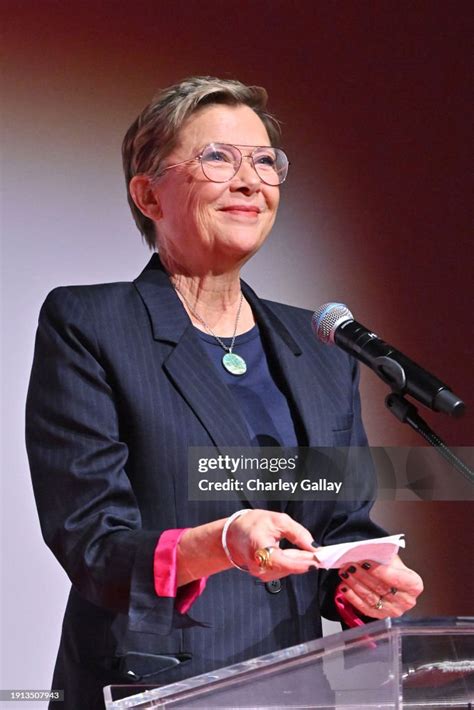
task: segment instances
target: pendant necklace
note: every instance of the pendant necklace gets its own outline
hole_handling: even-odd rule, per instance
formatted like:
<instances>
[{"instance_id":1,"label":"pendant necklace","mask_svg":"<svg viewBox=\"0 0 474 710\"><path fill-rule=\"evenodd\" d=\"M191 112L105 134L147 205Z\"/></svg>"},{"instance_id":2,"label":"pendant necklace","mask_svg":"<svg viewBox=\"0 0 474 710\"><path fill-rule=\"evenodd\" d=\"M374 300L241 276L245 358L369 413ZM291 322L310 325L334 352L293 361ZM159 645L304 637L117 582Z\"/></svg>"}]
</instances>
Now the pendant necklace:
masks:
<instances>
[{"instance_id":1,"label":"pendant necklace","mask_svg":"<svg viewBox=\"0 0 474 710\"><path fill-rule=\"evenodd\" d=\"M226 346L219 336L214 333L201 316L200 316L193 310L185 297L175 284L173 284L176 291L181 297L185 303L189 311L204 327L215 339L225 351L221 360L222 364L226 371L235 376L240 376L246 373L247 369L247 365L244 358L233 352L241 309L243 301L243 293L241 292L240 300L236 317L233 335L230 346Z\"/></svg>"}]
</instances>

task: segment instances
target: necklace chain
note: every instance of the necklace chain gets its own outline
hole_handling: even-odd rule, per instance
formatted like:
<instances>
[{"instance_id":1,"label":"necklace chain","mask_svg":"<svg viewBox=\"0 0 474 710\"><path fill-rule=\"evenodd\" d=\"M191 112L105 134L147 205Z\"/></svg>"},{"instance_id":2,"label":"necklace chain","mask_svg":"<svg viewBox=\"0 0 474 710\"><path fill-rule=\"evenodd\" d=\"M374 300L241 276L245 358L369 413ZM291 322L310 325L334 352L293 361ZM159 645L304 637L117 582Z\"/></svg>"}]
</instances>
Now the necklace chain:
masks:
<instances>
[{"instance_id":1,"label":"necklace chain","mask_svg":"<svg viewBox=\"0 0 474 710\"><path fill-rule=\"evenodd\" d=\"M184 295L177 286L173 282L173 286L175 290L182 298L191 314L195 317L216 340L225 351L232 354L237 332L240 315L243 302L243 294L241 291L240 299L235 322L234 330L230 346L225 345L219 336L217 336L202 317L192 308Z\"/></svg>"}]
</instances>

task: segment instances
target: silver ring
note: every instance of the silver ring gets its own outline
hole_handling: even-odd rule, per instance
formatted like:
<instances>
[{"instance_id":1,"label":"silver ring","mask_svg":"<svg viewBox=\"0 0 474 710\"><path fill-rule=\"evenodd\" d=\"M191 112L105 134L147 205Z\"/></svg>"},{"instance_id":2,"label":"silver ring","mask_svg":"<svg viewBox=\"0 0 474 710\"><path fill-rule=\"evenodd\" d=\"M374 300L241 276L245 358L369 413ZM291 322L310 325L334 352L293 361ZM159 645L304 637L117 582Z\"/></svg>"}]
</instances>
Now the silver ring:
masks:
<instances>
[{"instance_id":1,"label":"silver ring","mask_svg":"<svg viewBox=\"0 0 474 710\"><path fill-rule=\"evenodd\" d=\"M380 597L376 604L374 606L375 609L379 610L383 608L383 597Z\"/></svg>"}]
</instances>

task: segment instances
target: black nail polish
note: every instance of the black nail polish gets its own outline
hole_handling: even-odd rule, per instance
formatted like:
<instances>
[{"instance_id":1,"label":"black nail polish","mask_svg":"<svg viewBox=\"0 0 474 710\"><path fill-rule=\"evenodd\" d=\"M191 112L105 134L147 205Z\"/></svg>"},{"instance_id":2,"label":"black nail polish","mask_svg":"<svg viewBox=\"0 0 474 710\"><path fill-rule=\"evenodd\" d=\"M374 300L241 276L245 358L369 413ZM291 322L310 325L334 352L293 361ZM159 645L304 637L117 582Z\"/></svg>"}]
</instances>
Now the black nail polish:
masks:
<instances>
[{"instance_id":1,"label":"black nail polish","mask_svg":"<svg viewBox=\"0 0 474 710\"><path fill-rule=\"evenodd\" d=\"M348 573L344 572L342 573L340 573L340 577L344 579L348 579L349 577Z\"/></svg>"},{"instance_id":2,"label":"black nail polish","mask_svg":"<svg viewBox=\"0 0 474 710\"><path fill-rule=\"evenodd\" d=\"M352 574L356 572L356 567L352 565L348 568L348 570L347 571Z\"/></svg>"},{"instance_id":3,"label":"black nail polish","mask_svg":"<svg viewBox=\"0 0 474 710\"><path fill-rule=\"evenodd\" d=\"M345 593L348 591L347 588L348 587L342 587L341 590L344 594Z\"/></svg>"},{"instance_id":4,"label":"black nail polish","mask_svg":"<svg viewBox=\"0 0 474 710\"><path fill-rule=\"evenodd\" d=\"M363 569L368 570L371 568L371 564L367 562L363 562L361 566Z\"/></svg>"},{"instance_id":5,"label":"black nail polish","mask_svg":"<svg viewBox=\"0 0 474 710\"><path fill-rule=\"evenodd\" d=\"M313 540L311 544L312 546L316 548L320 547L319 543L315 540Z\"/></svg>"},{"instance_id":6,"label":"black nail polish","mask_svg":"<svg viewBox=\"0 0 474 710\"><path fill-rule=\"evenodd\" d=\"M318 569L317 565L313 564L312 564L308 566L308 570L306 571L310 572L309 571Z\"/></svg>"}]
</instances>

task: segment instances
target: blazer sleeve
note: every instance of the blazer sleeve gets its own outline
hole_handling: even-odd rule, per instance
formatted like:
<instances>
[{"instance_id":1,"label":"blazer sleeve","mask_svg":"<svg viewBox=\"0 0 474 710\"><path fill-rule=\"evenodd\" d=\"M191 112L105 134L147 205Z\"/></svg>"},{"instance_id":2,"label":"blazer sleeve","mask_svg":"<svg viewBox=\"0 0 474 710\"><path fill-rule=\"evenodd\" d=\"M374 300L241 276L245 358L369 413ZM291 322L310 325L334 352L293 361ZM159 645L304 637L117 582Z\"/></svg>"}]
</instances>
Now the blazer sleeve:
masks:
<instances>
[{"instance_id":1,"label":"blazer sleeve","mask_svg":"<svg viewBox=\"0 0 474 710\"><path fill-rule=\"evenodd\" d=\"M376 497L377 485L375 470L362 420L359 387L359 366L353 358L349 358L352 374L352 400L353 418L349 446L346 451L346 459L344 475L345 484L355 493L353 500L338 500L328 525L320 542L325 546L348 541L354 541L384 536L388 533L370 518L370 513ZM340 579L337 570L320 570L319 597L322 614L328 619L341 620L334 599ZM369 617L360 617L364 620L369 620Z\"/></svg>"},{"instance_id":2,"label":"blazer sleeve","mask_svg":"<svg viewBox=\"0 0 474 710\"><path fill-rule=\"evenodd\" d=\"M100 350L93 323L76 289L60 288L51 292L41 309L26 411L26 439L34 490L44 539L67 573L74 587L90 602L112 611L128 614L130 629L152 633L168 633L172 625L174 598L158 598L154 592L153 566L154 551L162 530L144 530L138 505L126 470L128 447L121 437L114 392L101 363Z\"/></svg>"}]
</instances>

